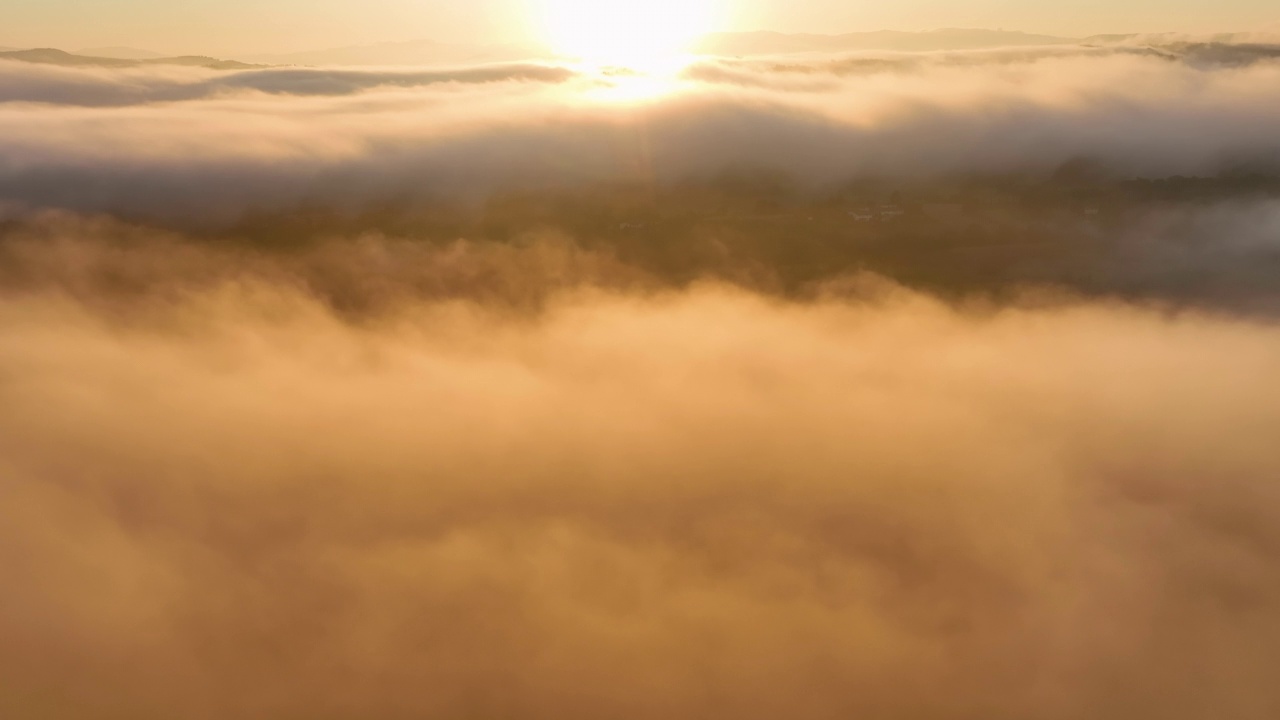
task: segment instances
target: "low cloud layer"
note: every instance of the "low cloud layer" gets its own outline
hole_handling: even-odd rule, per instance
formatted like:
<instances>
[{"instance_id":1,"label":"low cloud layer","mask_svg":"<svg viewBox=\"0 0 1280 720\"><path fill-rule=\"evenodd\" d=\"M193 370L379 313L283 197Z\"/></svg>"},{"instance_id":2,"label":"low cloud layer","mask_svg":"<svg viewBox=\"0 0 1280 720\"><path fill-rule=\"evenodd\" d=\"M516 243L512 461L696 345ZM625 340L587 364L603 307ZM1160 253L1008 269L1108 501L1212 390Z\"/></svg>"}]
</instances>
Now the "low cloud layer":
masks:
<instances>
[{"instance_id":1,"label":"low cloud layer","mask_svg":"<svg viewBox=\"0 0 1280 720\"><path fill-rule=\"evenodd\" d=\"M503 66L446 72L277 69L225 74L185 69L83 70L0 63L0 197L22 204L135 215L176 222L230 222L252 208L286 209L306 199L359 204L391 197L480 197L511 187L585 186L605 179L672 183L743 167L769 168L818 187L871 176L920 177L965 173L1046 172L1075 157L1092 157L1123 176L1211 175L1231 169L1274 169L1280 160L1280 65L1262 55L1247 62L1198 62L1189 54L1108 49L1048 49L780 61L705 61L661 95L642 79L594 76L546 66Z\"/></svg>"},{"instance_id":2,"label":"low cloud layer","mask_svg":"<svg viewBox=\"0 0 1280 720\"><path fill-rule=\"evenodd\" d=\"M448 70L346 70L307 68L271 68L228 73L180 68L148 68L125 70L90 70L52 66L35 66L0 61L0 102L14 103L18 102L91 107L124 106L206 100L254 92L268 95L305 96L343 96L384 88L416 88L448 83L463 85L502 82L564 82L575 75L569 69L547 65L496 65Z\"/></svg>"},{"instance_id":3,"label":"low cloud layer","mask_svg":"<svg viewBox=\"0 0 1280 720\"><path fill-rule=\"evenodd\" d=\"M0 718L52 720L681 719L1274 720L1280 702L1280 456L1273 447L1280 422L1280 180L1280 65L1267 57L1124 48L701 60L670 86L631 76L529 64L440 71L277 69L224 73L192 68L72 69L0 63Z\"/></svg>"},{"instance_id":4,"label":"low cloud layer","mask_svg":"<svg viewBox=\"0 0 1280 720\"><path fill-rule=\"evenodd\" d=\"M487 268L541 285L547 296L535 312L515 312L478 291L431 300L413 289L429 275L458 282L466 261L422 263L391 304L355 320L334 313L323 275L281 277L245 256L157 239L141 260L110 266L115 240L82 232L26 250L24 283L9 279L0 302L0 552L6 587L0 613L0 714L37 718L412 717L834 718L852 715L925 718L1272 718L1280 707L1280 544L1274 430L1280 423L1280 327L1208 314L1170 314L1120 304L1030 297L1012 304L953 306L866 277L831 285L812 301L791 302L717 285L677 291L631 284L606 264L543 260L489 255ZM364 250L347 245L294 261L348 267ZM102 282L69 282L75 266Z\"/></svg>"}]
</instances>

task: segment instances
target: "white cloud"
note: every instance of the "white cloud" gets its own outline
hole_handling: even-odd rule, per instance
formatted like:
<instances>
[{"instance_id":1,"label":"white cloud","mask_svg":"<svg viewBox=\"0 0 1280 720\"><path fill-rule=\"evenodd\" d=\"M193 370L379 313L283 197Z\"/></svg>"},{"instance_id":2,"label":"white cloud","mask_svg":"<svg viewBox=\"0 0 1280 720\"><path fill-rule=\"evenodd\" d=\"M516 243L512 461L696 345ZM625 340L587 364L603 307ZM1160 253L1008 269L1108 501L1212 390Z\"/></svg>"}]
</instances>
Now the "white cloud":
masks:
<instances>
[{"instance_id":1,"label":"white cloud","mask_svg":"<svg viewBox=\"0 0 1280 720\"><path fill-rule=\"evenodd\" d=\"M640 104L614 104L590 92L597 80L537 66L493 67L447 73L275 70L226 75L57 70L13 65L4 69L9 101L0 104L0 196L27 203L193 219L231 217L251 205L286 205L303 196L363 198L391 194L481 194L512 185L569 185L607 178L651 177L663 181L709 175L733 166L765 166L816 184L870 175L928 176L943 173L1044 171L1080 155L1097 158L1126 175L1212 174L1236 165L1275 166L1280 140L1275 108L1280 106L1280 65L1265 61L1227 70L1126 52L1019 52L946 55L848 71L848 66L821 60L807 68L729 62L705 65L673 95ZM164 95L193 98L182 102L153 102ZM72 105L28 102L38 96ZM124 107L77 107L124 102Z\"/></svg>"}]
</instances>

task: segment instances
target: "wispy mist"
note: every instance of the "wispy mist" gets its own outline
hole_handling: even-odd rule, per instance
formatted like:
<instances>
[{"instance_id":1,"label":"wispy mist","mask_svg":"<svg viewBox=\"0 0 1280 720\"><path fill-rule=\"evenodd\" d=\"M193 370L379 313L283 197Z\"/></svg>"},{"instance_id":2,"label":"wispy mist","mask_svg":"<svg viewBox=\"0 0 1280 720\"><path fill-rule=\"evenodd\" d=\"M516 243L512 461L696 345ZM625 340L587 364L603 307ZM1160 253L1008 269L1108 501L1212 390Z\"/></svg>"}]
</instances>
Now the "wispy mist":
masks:
<instances>
[{"instance_id":1,"label":"wispy mist","mask_svg":"<svg viewBox=\"0 0 1280 720\"><path fill-rule=\"evenodd\" d=\"M626 98L628 76L541 64L425 69L63 68L0 62L0 718L137 720L482 718L1056 720L1269 720L1280 715L1280 382L1280 122L1280 67L1264 48L1184 46L701 59L659 95Z\"/></svg>"},{"instance_id":2,"label":"wispy mist","mask_svg":"<svg viewBox=\"0 0 1280 720\"><path fill-rule=\"evenodd\" d=\"M130 284L76 293L37 284L0 302L0 460L5 517L0 544L6 570L0 705L9 716L98 717L106 707L131 717L602 716L630 717L908 715L915 717L1198 717L1229 707L1237 717L1266 717L1280 700L1269 679L1280 661L1275 476L1280 332L1272 325L1197 314L1174 316L1108 303L1039 300L959 309L884 284L856 282L808 303L782 302L722 286L663 293L581 288L557 293L537 315L513 314L480 300L410 301L353 325L299 285L243 278L153 291L118 304ZM181 250L153 249L157 268L194 266Z\"/></svg>"}]
</instances>

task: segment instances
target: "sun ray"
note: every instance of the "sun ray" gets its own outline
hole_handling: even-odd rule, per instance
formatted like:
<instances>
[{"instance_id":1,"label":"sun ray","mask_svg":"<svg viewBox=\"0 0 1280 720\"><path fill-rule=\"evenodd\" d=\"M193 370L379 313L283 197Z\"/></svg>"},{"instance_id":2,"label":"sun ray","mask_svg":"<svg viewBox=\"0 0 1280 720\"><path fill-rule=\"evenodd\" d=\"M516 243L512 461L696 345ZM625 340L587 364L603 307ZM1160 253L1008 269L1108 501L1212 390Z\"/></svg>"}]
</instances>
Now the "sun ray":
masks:
<instances>
[{"instance_id":1,"label":"sun ray","mask_svg":"<svg viewBox=\"0 0 1280 720\"><path fill-rule=\"evenodd\" d=\"M713 28L718 14L716 0L540 0L545 35L556 52L596 68L621 67L650 75L673 74L684 65L695 42Z\"/></svg>"}]
</instances>

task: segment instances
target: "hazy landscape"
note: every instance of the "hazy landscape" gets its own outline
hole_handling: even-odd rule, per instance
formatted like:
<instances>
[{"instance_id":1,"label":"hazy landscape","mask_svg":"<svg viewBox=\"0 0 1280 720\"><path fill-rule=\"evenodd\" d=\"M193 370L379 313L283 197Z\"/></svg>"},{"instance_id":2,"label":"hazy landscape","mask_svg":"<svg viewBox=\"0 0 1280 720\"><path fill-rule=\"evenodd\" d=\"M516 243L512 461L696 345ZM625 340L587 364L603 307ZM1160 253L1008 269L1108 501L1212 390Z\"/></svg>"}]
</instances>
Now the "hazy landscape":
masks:
<instances>
[{"instance_id":1,"label":"hazy landscape","mask_svg":"<svg viewBox=\"0 0 1280 720\"><path fill-rule=\"evenodd\" d=\"M536 38L414 40L279 53L164 54L122 35L54 50L0 34L0 187L0 717L17 719L628 718L1264 720L1280 716L1280 40L1270 24L1231 32L1169 32L1095 34L966 29L836 32L714 31L689 33L677 61L642 44L621 57Z\"/></svg>"}]
</instances>

